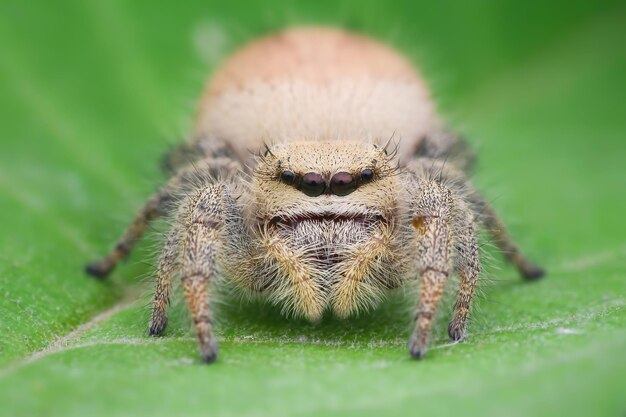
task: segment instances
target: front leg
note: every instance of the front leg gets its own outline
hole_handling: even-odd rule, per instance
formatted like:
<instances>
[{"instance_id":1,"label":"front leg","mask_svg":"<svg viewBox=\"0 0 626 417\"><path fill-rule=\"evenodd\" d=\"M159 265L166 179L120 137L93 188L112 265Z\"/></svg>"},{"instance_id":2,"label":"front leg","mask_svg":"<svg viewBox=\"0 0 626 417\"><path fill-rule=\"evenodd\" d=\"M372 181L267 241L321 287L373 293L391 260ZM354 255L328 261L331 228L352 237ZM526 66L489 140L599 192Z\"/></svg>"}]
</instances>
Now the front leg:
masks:
<instances>
[{"instance_id":1,"label":"front leg","mask_svg":"<svg viewBox=\"0 0 626 417\"><path fill-rule=\"evenodd\" d=\"M233 241L244 241L242 222L239 210L229 192L229 187L221 182L201 187L185 199L177 214L177 221L173 228L162 255L158 271L157 286L150 329L151 334L159 334L164 328L167 320L165 311L171 285L171 278L175 270L179 269L185 296L198 339L201 356L204 362L210 363L216 359L218 349L216 339L213 333L209 298L210 284L216 279L218 258L223 248Z\"/></svg>"},{"instance_id":2,"label":"front leg","mask_svg":"<svg viewBox=\"0 0 626 417\"><path fill-rule=\"evenodd\" d=\"M511 236L496 211L481 193L475 188L464 174L456 169L454 165L443 160L423 158L416 158L410 165L410 170L416 175L422 178L438 178L438 182L448 184L463 201L467 203L463 209L473 213L474 218L472 222L482 223L494 239L495 243L509 261L515 265L524 279L529 281L538 279L545 275L545 271L525 256Z\"/></svg>"},{"instance_id":3,"label":"front leg","mask_svg":"<svg viewBox=\"0 0 626 417\"><path fill-rule=\"evenodd\" d=\"M415 327L409 343L409 349L412 356L417 359L422 359L428 347L433 320L448 278L451 272L453 240L453 208L454 202L451 191L434 181L418 180L415 189L412 224L416 235L417 247L417 261L420 283L419 300Z\"/></svg>"}]
</instances>

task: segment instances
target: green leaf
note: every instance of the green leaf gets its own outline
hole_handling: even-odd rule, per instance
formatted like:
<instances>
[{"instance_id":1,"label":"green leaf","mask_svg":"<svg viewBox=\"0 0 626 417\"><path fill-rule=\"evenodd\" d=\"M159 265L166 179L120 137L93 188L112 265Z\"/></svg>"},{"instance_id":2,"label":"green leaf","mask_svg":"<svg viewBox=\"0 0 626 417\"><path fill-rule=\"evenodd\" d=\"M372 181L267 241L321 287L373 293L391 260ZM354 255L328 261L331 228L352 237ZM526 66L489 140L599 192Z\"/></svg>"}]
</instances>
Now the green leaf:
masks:
<instances>
[{"instance_id":1,"label":"green leaf","mask_svg":"<svg viewBox=\"0 0 626 417\"><path fill-rule=\"evenodd\" d=\"M317 2L282 5L278 2L190 2L178 5L112 1L36 3L14 2L0 5L0 112L2 116L0 159L0 416L202 415L488 415L613 416L625 413L626 359L626 223L625 172L626 10L619 2L480 2L395 2ZM287 319L266 305L222 298L217 309L220 356L216 365L202 366L197 358L196 344L180 294L175 297L170 325L162 338L146 336L153 255L159 243L155 232L108 281L96 282L82 273L84 263L105 252L150 192L164 180L157 166L162 152L186 134L206 74L226 52L262 32L289 24L315 22L345 25L391 41L420 63L444 112L478 149L480 164L475 180L497 207L522 247L549 271L545 280L527 285L490 249L467 341L451 345L445 336L449 299L437 323L432 349L424 361L409 360L407 346L411 304L410 294L395 293L380 310L344 322L329 317L316 325Z\"/></svg>"}]
</instances>

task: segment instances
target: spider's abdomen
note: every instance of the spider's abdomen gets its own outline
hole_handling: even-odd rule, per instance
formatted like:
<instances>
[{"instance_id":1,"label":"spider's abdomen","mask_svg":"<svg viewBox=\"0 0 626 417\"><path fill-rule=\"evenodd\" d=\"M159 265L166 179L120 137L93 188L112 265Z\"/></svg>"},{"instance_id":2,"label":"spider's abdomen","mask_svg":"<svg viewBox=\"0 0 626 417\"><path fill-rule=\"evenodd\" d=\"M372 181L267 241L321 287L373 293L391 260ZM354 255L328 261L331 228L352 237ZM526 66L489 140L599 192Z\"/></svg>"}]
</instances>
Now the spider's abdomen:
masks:
<instances>
[{"instance_id":1,"label":"spider's abdomen","mask_svg":"<svg viewBox=\"0 0 626 417\"><path fill-rule=\"evenodd\" d=\"M408 154L416 148L418 142L435 124L434 109L427 90L418 73L403 56L384 44L365 37L337 29L317 28L297 28L266 37L251 43L236 53L218 69L208 86L203 97L196 124L196 133L226 139L245 160L249 149L258 149L263 142L281 142L293 140L371 140L383 142L393 136L401 140L400 155Z\"/></svg>"}]
</instances>

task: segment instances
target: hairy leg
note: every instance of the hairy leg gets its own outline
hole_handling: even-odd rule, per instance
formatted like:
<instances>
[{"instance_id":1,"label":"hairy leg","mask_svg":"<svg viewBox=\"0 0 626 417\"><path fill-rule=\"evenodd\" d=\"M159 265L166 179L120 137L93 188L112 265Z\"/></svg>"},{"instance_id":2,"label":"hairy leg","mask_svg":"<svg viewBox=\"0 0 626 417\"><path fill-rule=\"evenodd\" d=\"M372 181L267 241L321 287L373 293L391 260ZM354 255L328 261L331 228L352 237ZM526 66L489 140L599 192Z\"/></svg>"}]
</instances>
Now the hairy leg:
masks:
<instances>
[{"instance_id":1,"label":"hairy leg","mask_svg":"<svg viewBox=\"0 0 626 417\"><path fill-rule=\"evenodd\" d=\"M415 186L412 193L415 200L413 224L417 232L421 282L420 291L420 304L418 308L416 328L410 343L411 354L418 358L422 357L427 346L433 317L450 270L449 259L450 249L454 254L456 271L460 279L460 285L454 309L454 316L448 328L449 335L454 340L461 340L464 336L473 297L480 270L480 264L476 233L476 218L480 217L482 221L493 235L498 245L510 261L514 263L526 279L536 279L545 274L543 270L524 257L511 238L495 211L469 182L463 173L442 161L423 158L418 158L409 165L409 172L412 172ZM446 190L455 190L454 194L450 191L450 199L443 198Z\"/></svg>"},{"instance_id":2,"label":"hairy leg","mask_svg":"<svg viewBox=\"0 0 626 417\"><path fill-rule=\"evenodd\" d=\"M169 304L172 285L173 276L176 270L180 268L180 245L181 231L178 225L174 225L171 230L168 237L159 259L157 271L157 278L149 330L149 335L159 335L165 330L168 321L167 314L167 308Z\"/></svg>"},{"instance_id":3,"label":"hairy leg","mask_svg":"<svg viewBox=\"0 0 626 417\"><path fill-rule=\"evenodd\" d=\"M521 251L508 232L506 227L494 209L483 196L470 182L464 173L457 169L454 165L443 160L424 158L415 158L408 168L419 176L440 182L456 190L458 195L462 195L469 202L472 209L490 233L508 261L512 262L527 281L541 278L546 272L527 258Z\"/></svg>"},{"instance_id":4,"label":"hairy leg","mask_svg":"<svg viewBox=\"0 0 626 417\"><path fill-rule=\"evenodd\" d=\"M417 180L414 199L412 224L416 232L418 269L420 280L419 300L415 328L409 342L409 349L412 356L417 359L421 359L425 354L428 347L432 325L448 277L451 271L453 240L453 208L454 201L451 192L446 188L437 182L428 180Z\"/></svg>"},{"instance_id":5,"label":"hairy leg","mask_svg":"<svg viewBox=\"0 0 626 417\"><path fill-rule=\"evenodd\" d=\"M456 199L456 223L455 234L456 238L455 251L455 268L459 277L459 288L454 308L454 313L453 318L448 328L448 332L451 339L455 341L459 341L464 337L471 305L481 268L476 233L476 229L474 215L470 208L464 201Z\"/></svg>"},{"instance_id":6,"label":"hairy leg","mask_svg":"<svg viewBox=\"0 0 626 417\"><path fill-rule=\"evenodd\" d=\"M503 253L507 260L514 264L525 280L535 280L540 278L545 275L545 271L527 258L521 251L508 232L506 227L494 209L478 191L472 190L469 196L470 200L481 215L482 221L495 240L496 244Z\"/></svg>"},{"instance_id":7,"label":"hairy leg","mask_svg":"<svg viewBox=\"0 0 626 417\"><path fill-rule=\"evenodd\" d=\"M222 160L227 163L237 160L236 153L230 144L222 139L212 136L201 135L187 142L180 143L168 151L162 158L162 167L166 174L171 175L175 175L182 169L190 165L196 164L203 160L212 160L211 168L216 166L215 161Z\"/></svg>"},{"instance_id":8,"label":"hairy leg","mask_svg":"<svg viewBox=\"0 0 626 417\"><path fill-rule=\"evenodd\" d=\"M165 187L150 198L137 214L130 225L124 232L111 251L106 256L99 260L89 263L84 270L90 275L97 278L104 278L110 274L120 260L128 255L141 237L151 221L159 217L163 213L165 202L169 200L170 195L168 187Z\"/></svg>"},{"instance_id":9,"label":"hairy leg","mask_svg":"<svg viewBox=\"0 0 626 417\"><path fill-rule=\"evenodd\" d=\"M204 159L180 169L177 174L173 177L156 193L152 195L136 215L133 221L116 243L112 250L104 257L87 265L85 269L88 274L98 278L103 278L110 274L120 260L129 255L135 245L144 233L150 222L165 214L167 207L173 198L174 194L179 193L196 183L203 177L217 177L224 174L230 175L238 171L241 167L237 161L224 157Z\"/></svg>"},{"instance_id":10,"label":"hairy leg","mask_svg":"<svg viewBox=\"0 0 626 417\"><path fill-rule=\"evenodd\" d=\"M229 187L224 184L218 183L204 186L189 196L178 210L177 221L181 231L179 239L180 248L179 253L180 274L187 304L193 320L203 361L208 363L214 361L217 355L217 343L212 330L212 320L209 303L210 284L217 277L217 259L220 251L234 239L243 240L241 233L240 211L234 200L229 194Z\"/></svg>"}]
</instances>

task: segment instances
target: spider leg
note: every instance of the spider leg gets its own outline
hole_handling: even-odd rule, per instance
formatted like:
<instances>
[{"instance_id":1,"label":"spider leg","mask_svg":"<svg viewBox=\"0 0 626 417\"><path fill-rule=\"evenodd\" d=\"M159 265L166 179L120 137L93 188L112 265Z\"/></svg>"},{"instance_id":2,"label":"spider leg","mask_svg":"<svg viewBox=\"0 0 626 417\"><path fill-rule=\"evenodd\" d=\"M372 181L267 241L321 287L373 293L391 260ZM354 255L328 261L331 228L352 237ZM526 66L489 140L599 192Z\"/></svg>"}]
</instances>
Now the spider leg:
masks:
<instances>
[{"instance_id":1,"label":"spider leg","mask_svg":"<svg viewBox=\"0 0 626 417\"><path fill-rule=\"evenodd\" d=\"M455 260L455 269L459 277L459 288L454 308L454 313L453 318L448 328L448 332L451 339L455 341L460 341L465 335L467 320L479 275L481 270L474 215L467 203L461 199L457 198L455 202L456 206L455 249L454 248Z\"/></svg>"},{"instance_id":2,"label":"spider leg","mask_svg":"<svg viewBox=\"0 0 626 417\"><path fill-rule=\"evenodd\" d=\"M485 198L471 183L464 173L460 171L451 163L435 159L423 158L415 158L410 165L410 168L424 178L438 177L440 182L453 189L469 203L472 210L476 213L477 217L494 239L497 245L508 261L514 264L524 279L529 280L536 280L545 275L545 271L526 257L512 238L503 222L493 207Z\"/></svg>"},{"instance_id":3,"label":"spider leg","mask_svg":"<svg viewBox=\"0 0 626 417\"><path fill-rule=\"evenodd\" d=\"M106 256L99 260L90 263L85 267L85 271L90 275L96 278L104 278L108 276L120 260L127 256L141 237L146 229L149 223L162 215L166 204L170 198L170 189L167 185L155 194L151 196L145 204L136 215L132 222L126 229L113 248Z\"/></svg>"},{"instance_id":4,"label":"spider leg","mask_svg":"<svg viewBox=\"0 0 626 417\"><path fill-rule=\"evenodd\" d=\"M159 191L152 195L140 210L109 253L101 259L90 263L84 268L89 275L98 278L104 278L110 274L120 260L128 256L147 228L150 222L165 214L170 203L173 199L174 195L198 182L203 176L219 177L223 173L234 174L241 168L239 163L228 157L208 157L181 168L176 175L169 180Z\"/></svg>"},{"instance_id":5,"label":"spider leg","mask_svg":"<svg viewBox=\"0 0 626 417\"><path fill-rule=\"evenodd\" d=\"M525 257L510 236L494 209L471 184L464 175L452 166L446 166L445 162L426 158L417 158L410 167L416 186L414 192L417 202L414 211L413 225L417 231L421 280L420 293L420 304L418 309L416 327L410 346L413 356L420 358L427 348L432 319L449 271L449 256L451 249L454 256L454 267L460 278L459 289L454 308L454 315L447 332L453 340L458 341L464 337L471 305L481 268L476 233L476 220L480 219L494 237L498 245L505 255L518 269L525 279L530 280L540 278L545 272ZM450 199L445 199L443 190L450 190Z\"/></svg>"},{"instance_id":6,"label":"spider leg","mask_svg":"<svg viewBox=\"0 0 626 417\"><path fill-rule=\"evenodd\" d=\"M481 218L483 223L494 239L497 245L508 261L514 264L524 279L528 281L539 279L545 275L545 271L526 257L519 248L508 232L506 227L495 210L479 192L474 189L472 189L469 195L469 200L474 206L476 211L481 214Z\"/></svg>"},{"instance_id":7,"label":"spider leg","mask_svg":"<svg viewBox=\"0 0 626 417\"><path fill-rule=\"evenodd\" d=\"M180 275L188 308L192 317L199 344L200 353L203 361L209 363L216 359L218 350L216 338L213 334L212 317L209 304L210 296L210 286L217 276L218 257L224 256L223 250L233 241L242 242L242 221L240 212L229 192L229 187L223 183L216 183L201 187L186 199L178 210L177 221L180 232L172 242L178 249L178 264L180 268ZM157 283L152 326L158 327L159 319L162 315L162 297L170 290L159 292L159 284L169 288L171 277L167 272L172 270L166 268L165 273ZM162 258L168 258L173 251L167 244Z\"/></svg>"},{"instance_id":8,"label":"spider leg","mask_svg":"<svg viewBox=\"0 0 626 417\"><path fill-rule=\"evenodd\" d=\"M172 286L173 275L180 266L180 239L182 231L178 225L174 225L171 230L159 258L157 270L156 285L154 296L153 306L149 329L149 335L160 335L165 329L168 323L167 312L167 308L170 302L170 297Z\"/></svg>"},{"instance_id":9,"label":"spider leg","mask_svg":"<svg viewBox=\"0 0 626 417\"><path fill-rule=\"evenodd\" d=\"M451 191L435 181L425 180L418 180L413 211L412 224L415 232L417 244L417 259L420 282L419 289L419 300L415 327L409 342L409 349L412 356L417 359L423 358L428 347L433 320L452 267L453 231L453 210L454 202Z\"/></svg>"}]
</instances>

